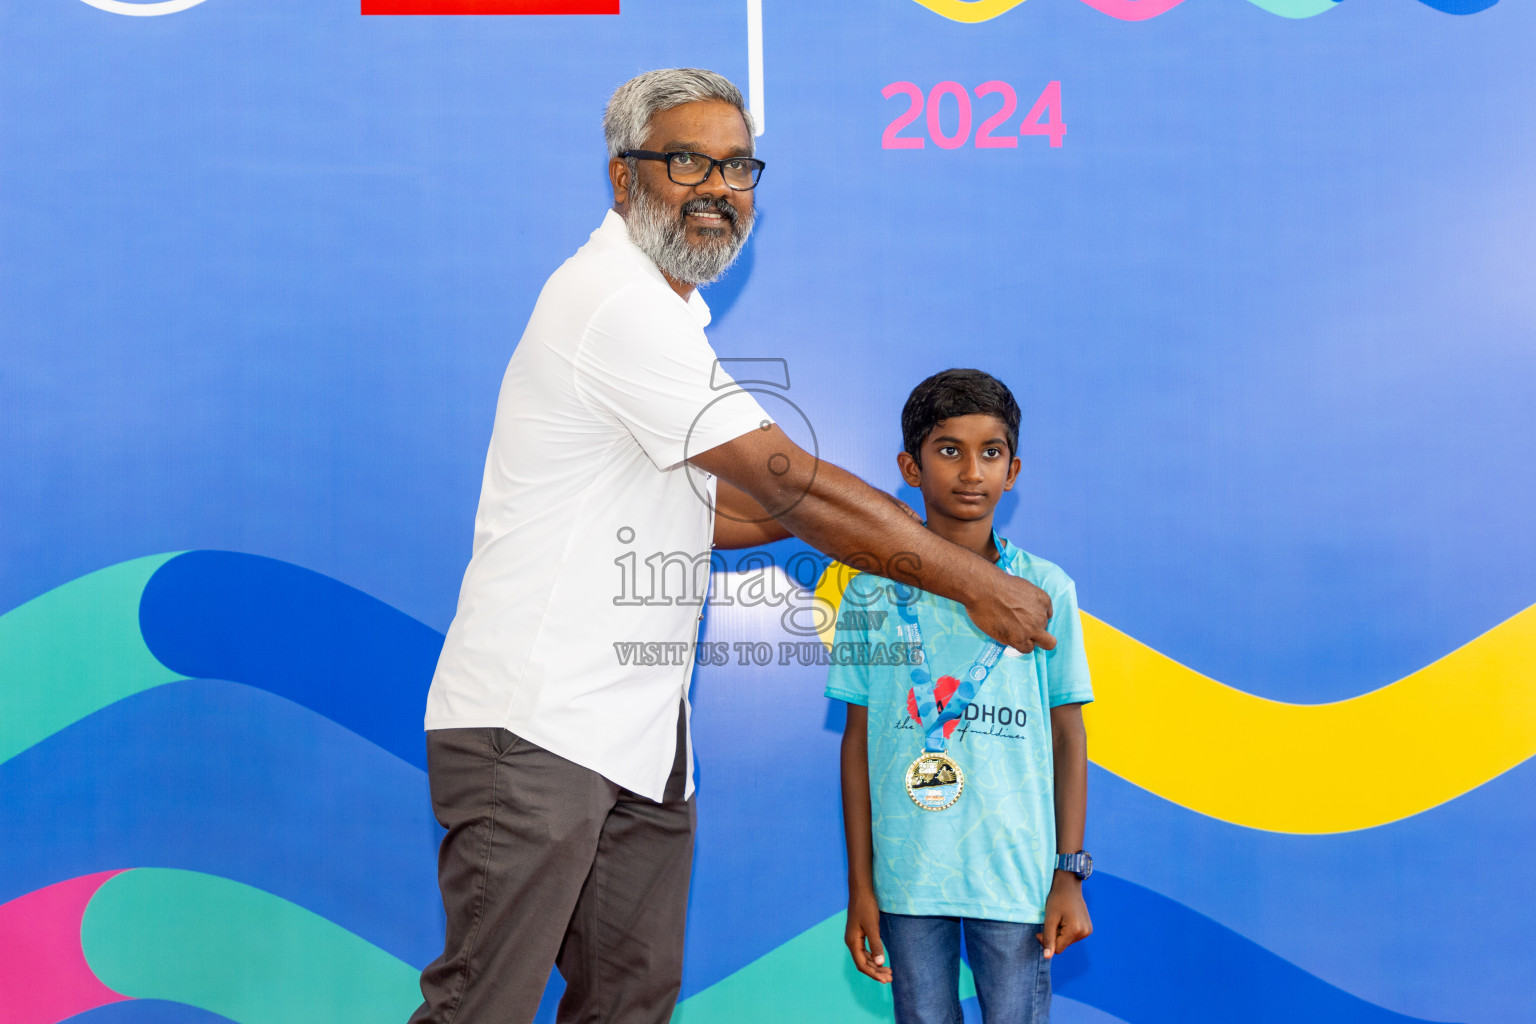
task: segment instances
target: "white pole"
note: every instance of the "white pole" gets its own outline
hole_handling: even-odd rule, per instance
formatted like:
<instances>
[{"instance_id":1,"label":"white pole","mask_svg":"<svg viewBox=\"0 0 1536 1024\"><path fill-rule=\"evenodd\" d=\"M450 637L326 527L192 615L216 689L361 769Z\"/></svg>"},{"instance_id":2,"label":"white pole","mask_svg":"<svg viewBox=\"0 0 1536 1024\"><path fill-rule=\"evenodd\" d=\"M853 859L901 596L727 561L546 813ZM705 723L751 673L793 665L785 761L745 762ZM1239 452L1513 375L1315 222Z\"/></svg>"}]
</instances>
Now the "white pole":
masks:
<instances>
[{"instance_id":1,"label":"white pole","mask_svg":"<svg viewBox=\"0 0 1536 1024\"><path fill-rule=\"evenodd\" d=\"M765 132L762 11L762 0L747 0L747 14L749 74L749 106L755 125L755 136L762 136Z\"/></svg>"}]
</instances>

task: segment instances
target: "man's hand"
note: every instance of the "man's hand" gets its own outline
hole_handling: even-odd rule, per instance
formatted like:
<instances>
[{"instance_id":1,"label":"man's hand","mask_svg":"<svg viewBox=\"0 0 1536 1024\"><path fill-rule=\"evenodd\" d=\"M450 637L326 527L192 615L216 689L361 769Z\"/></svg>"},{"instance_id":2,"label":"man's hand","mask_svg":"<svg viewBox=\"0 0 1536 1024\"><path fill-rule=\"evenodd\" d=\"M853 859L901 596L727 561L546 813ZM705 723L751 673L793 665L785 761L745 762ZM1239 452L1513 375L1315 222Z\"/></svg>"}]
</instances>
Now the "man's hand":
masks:
<instances>
[{"instance_id":1,"label":"man's hand","mask_svg":"<svg viewBox=\"0 0 1536 1024\"><path fill-rule=\"evenodd\" d=\"M1052 601L1043 590L1024 580L1000 572L987 575L988 585L978 597L966 602L967 612L975 625L990 637L1023 653L1029 653L1037 646L1046 650L1054 649L1057 643L1047 628L1052 612Z\"/></svg>"},{"instance_id":2,"label":"man's hand","mask_svg":"<svg viewBox=\"0 0 1536 1024\"><path fill-rule=\"evenodd\" d=\"M883 984L889 984L892 979L892 973L886 961L878 930L879 914L878 904L874 892L864 891L850 896L845 933L845 942L849 949L856 967L863 974Z\"/></svg>"},{"instance_id":3,"label":"man's hand","mask_svg":"<svg viewBox=\"0 0 1536 1024\"><path fill-rule=\"evenodd\" d=\"M1044 949L1044 957L1048 960L1072 944L1092 934L1092 925L1081 890L1081 880L1069 872L1057 870L1046 904L1043 930L1037 936Z\"/></svg>"}]
</instances>

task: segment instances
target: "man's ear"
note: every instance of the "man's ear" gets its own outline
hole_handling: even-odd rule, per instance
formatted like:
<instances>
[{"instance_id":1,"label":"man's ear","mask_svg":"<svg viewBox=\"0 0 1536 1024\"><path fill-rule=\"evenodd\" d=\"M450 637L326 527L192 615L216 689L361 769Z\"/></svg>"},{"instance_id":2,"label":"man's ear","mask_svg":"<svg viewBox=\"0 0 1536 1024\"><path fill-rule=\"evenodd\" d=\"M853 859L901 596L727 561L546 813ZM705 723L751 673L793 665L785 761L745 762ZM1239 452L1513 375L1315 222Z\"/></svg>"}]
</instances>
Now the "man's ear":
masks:
<instances>
[{"instance_id":1,"label":"man's ear","mask_svg":"<svg viewBox=\"0 0 1536 1024\"><path fill-rule=\"evenodd\" d=\"M1015 456L1011 461L1008 473L1004 483L1004 491L1011 490L1015 483L1021 468L1021 460Z\"/></svg>"},{"instance_id":2,"label":"man's ear","mask_svg":"<svg viewBox=\"0 0 1536 1024\"><path fill-rule=\"evenodd\" d=\"M902 449L897 456L898 467L905 483L912 487L920 489L921 479L921 471L917 462L910 453Z\"/></svg>"},{"instance_id":3,"label":"man's ear","mask_svg":"<svg viewBox=\"0 0 1536 1024\"><path fill-rule=\"evenodd\" d=\"M613 157L609 163L609 175L614 195L614 205L619 208L628 203L631 180L631 173L628 161L618 157Z\"/></svg>"}]
</instances>

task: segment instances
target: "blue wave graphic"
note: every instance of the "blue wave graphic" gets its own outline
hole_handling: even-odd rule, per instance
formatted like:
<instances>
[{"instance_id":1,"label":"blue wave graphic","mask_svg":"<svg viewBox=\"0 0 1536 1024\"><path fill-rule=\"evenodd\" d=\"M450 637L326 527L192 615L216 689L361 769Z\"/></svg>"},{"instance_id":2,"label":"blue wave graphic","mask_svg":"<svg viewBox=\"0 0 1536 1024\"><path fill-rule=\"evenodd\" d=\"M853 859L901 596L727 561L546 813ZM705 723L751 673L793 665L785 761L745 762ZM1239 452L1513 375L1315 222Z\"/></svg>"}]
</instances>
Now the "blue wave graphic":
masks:
<instances>
[{"instance_id":1,"label":"blue wave graphic","mask_svg":"<svg viewBox=\"0 0 1536 1024\"><path fill-rule=\"evenodd\" d=\"M190 677L241 682L278 694L318 712L423 770L426 764L421 712L443 639L441 634L387 604L326 576L273 559L230 552L196 551L171 559L152 577L141 597L140 627L151 652L168 668Z\"/></svg>"},{"instance_id":2,"label":"blue wave graphic","mask_svg":"<svg viewBox=\"0 0 1536 1024\"><path fill-rule=\"evenodd\" d=\"M1455 801L1387 827L1328 837L1289 836L1242 829L1178 808L1091 765L1089 786L1092 847L1107 870L1199 910L1290 960L1376 1002L1391 998L1400 1009L1428 1017L1468 1018L1492 1024L1528 1024L1532 1012L1529 964L1536 961L1536 932L1524 927L1488 927L1487 907L1491 891L1514 907L1536 905L1536 871L1526 838L1536 826L1536 762L1529 762ZM1274 893L1285 893L1287 913L1272 912ZM1477 850L1478 870L1467 870L1467 850Z\"/></svg>"},{"instance_id":3,"label":"blue wave graphic","mask_svg":"<svg viewBox=\"0 0 1536 1024\"><path fill-rule=\"evenodd\" d=\"M1469 15L1479 13L1496 5L1500 0L1418 0L1424 5L1443 13L1454 15ZM1343 3L1345 0L1334 0L1335 4Z\"/></svg>"},{"instance_id":4,"label":"blue wave graphic","mask_svg":"<svg viewBox=\"0 0 1536 1024\"><path fill-rule=\"evenodd\" d=\"M1455 15L1469 15L1479 13L1488 9L1495 5L1499 0L1418 0L1423 4L1443 13Z\"/></svg>"},{"instance_id":5,"label":"blue wave graphic","mask_svg":"<svg viewBox=\"0 0 1536 1024\"><path fill-rule=\"evenodd\" d=\"M67 877L132 866L183 868L223 876L266 890L322 915L409 963L423 965L441 952L441 910L435 877L436 827L424 774L315 713L260 690L232 683L196 681L167 685L118 702L74 724L0 767L0 835L27 839L4 842L0 902Z\"/></svg>"},{"instance_id":6,"label":"blue wave graphic","mask_svg":"<svg viewBox=\"0 0 1536 1024\"><path fill-rule=\"evenodd\" d=\"M1076 951L1070 952L1053 966L1053 987L1060 993L1136 1024L1285 1024L1409 1024L1423 1019L1401 1015L1360 999L1321 980L1235 932L1173 900L1113 875L1096 874L1084 889L1095 925L1094 935Z\"/></svg>"},{"instance_id":7,"label":"blue wave graphic","mask_svg":"<svg viewBox=\"0 0 1536 1024\"><path fill-rule=\"evenodd\" d=\"M134 1000L125 1002L109 1004L66 1019L71 1024L222 1024L234 1024L227 1018L209 1011L179 1003L160 1000Z\"/></svg>"}]
</instances>

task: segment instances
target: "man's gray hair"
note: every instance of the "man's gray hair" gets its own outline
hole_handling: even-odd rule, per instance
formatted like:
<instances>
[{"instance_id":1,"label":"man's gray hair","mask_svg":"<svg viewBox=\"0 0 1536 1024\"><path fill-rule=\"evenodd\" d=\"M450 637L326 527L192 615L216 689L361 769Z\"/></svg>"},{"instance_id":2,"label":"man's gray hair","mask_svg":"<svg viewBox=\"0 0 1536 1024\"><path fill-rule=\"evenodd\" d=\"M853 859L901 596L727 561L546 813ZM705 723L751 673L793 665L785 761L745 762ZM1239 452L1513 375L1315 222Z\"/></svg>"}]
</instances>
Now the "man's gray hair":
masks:
<instances>
[{"instance_id":1,"label":"man's gray hair","mask_svg":"<svg viewBox=\"0 0 1536 1024\"><path fill-rule=\"evenodd\" d=\"M627 150L644 148L651 121L657 113L690 102L717 100L731 104L740 112L755 151L754 123L739 89L727 79L712 71L694 68L656 69L635 77L618 88L611 97L604 114L603 125L610 159Z\"/></svg>"}]
</instances>

